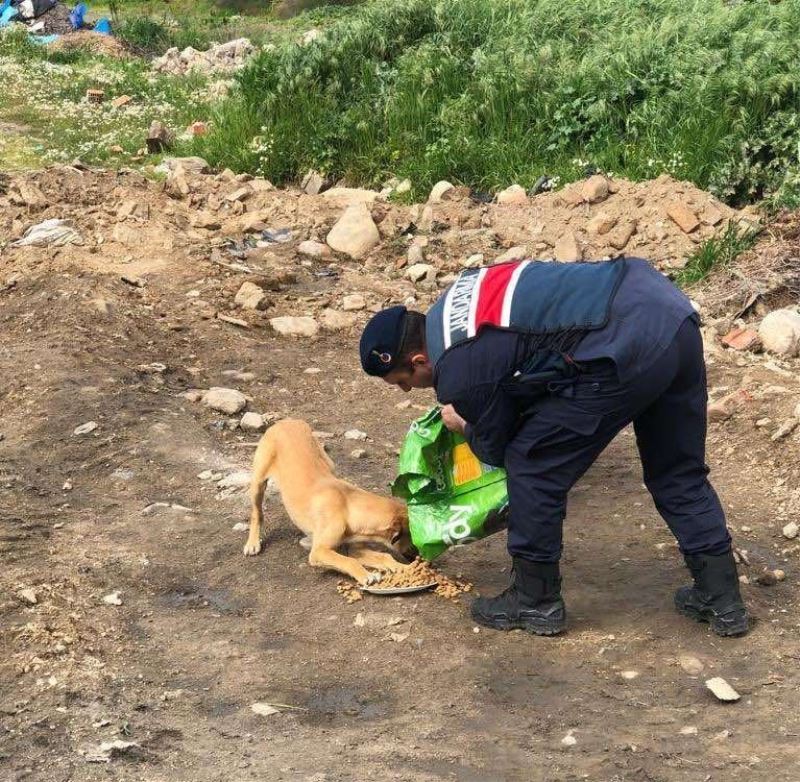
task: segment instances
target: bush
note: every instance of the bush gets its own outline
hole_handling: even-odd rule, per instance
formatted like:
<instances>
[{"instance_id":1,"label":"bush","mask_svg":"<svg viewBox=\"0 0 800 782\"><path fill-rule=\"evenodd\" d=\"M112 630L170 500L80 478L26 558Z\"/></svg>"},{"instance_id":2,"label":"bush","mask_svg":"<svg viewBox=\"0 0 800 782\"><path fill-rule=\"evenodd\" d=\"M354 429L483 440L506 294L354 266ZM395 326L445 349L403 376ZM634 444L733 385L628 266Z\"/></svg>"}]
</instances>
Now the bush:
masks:
<instances>
[{"instance_id":1,"label":"bush","mask_svg":"<svg viewBox=\"0 0 800 782\"><path fill-rule=\"evenodd\" d=\"M240 90L217 113L214 133L198 142L199 151L215 163L285 181L310 167L374 185L390 174L409 178L422 191L442 177L486 189L516 181L529 186L544 172L570 181L591 167L638 179L665 173L691 180L735 205L770 194L779 199L790 182L798 182L800 0L757 0L729 5L721 0L530 0L376 0L333 22L320 39L304 47L289 41L263 54L239 76Z\"/></svg>"}]
</instances>

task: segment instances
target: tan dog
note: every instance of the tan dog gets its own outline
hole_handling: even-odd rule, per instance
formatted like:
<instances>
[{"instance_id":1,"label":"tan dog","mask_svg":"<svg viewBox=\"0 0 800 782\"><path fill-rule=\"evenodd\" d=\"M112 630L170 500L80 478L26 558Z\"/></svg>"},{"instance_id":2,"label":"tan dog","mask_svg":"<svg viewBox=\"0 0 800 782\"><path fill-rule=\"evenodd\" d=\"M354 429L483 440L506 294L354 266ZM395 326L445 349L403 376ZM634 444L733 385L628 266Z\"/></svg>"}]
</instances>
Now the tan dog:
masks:
<instances>
[{"instance_id":1,"label":"tan dog","mask_svg":"<svg viewBox=\"0 0 800 782\"><path fill-rule=\"evenodd\" d=\"M395 499L376 495L360 489L334 475L332 462L316 439L308 423L295 419L284 419L273 425L263 436L255 453L250 491L252 506L249 536L243 552L247 556L257 555L262 548L263 498L267 480L271 478L277 483L285 509L293 523L311 539L309 563L313 566L333 569L350 576L364 586L380 579L379 573L400 570L404 566L389 554L357 546L350 557L340 554L335 549L346 543L379 543L400 554L402 550L398 546L408 540L408 519L405 504ZM366 568L371 568L379 572L371 574Z\"/></svg>"}]
</instances>

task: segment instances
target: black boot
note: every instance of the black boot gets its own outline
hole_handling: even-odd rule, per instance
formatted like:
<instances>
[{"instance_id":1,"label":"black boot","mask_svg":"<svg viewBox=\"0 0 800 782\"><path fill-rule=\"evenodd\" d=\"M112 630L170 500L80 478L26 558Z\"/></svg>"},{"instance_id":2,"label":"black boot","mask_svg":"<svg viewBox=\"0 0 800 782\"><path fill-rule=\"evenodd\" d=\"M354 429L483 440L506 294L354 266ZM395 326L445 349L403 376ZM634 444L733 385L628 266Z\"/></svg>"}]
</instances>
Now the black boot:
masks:
<instances>
[{"instance_id":1,"label":"black boot","mask_svg":"<svg viewBox=\"0 0 800 782\"><path fill-rule=\"evenodd\" d=\"M514 557L510 586L495 598L478 598L471 604L471 615L476 622L485 626L500 630L522 629L538 635L554 635L564 630L566 623L566 609L560 592L561 582L558 563L536 563Z\"/></svg>"},{"instance_id":2,"label":"black boot","mask_svg":"<svg viewBox=\"0 0 800 782\"><path fill-rule=\"evenodd\" d=\"M713 631L720 636L735 636L744 635L748 630L748 618L740 593L736 565L731 551L721 555L698 554L684 556L686 563L694 579L694 586L681 588L676 591L674 600L676 608L680 613L701 622L709 622Z\"/></svg>"}]
</instances>

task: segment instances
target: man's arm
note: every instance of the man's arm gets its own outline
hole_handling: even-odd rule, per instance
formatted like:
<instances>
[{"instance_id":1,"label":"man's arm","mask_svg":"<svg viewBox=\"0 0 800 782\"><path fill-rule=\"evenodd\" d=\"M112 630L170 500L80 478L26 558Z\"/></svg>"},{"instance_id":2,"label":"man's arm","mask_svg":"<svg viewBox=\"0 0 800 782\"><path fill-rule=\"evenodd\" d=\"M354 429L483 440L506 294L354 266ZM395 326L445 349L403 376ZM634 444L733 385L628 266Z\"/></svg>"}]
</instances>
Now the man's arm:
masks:
<instances>
[{"instance_id":1,"label":"man's arm","mask_svg":"<svg viewBox=\"0 0 800 782\"><path fill-rule=\"evenodd\" d=\"M519 419L517 404L503 390L501 383L515 367L517 356L518 335L498 330L486 330L476 339L452 350L440 359L436 373L436 392L440 403L453 405L455 412L467 422L464 435L478 458L486 463L499 466L503 465L505 449L515 433Z\"/></svg>"},{"instance_id":2,"label":"man's arm","mask_svg":"<svg viewBox=\"0 0 800 782\"><path fill-rule=\"evenodd\" d=\"M516 431L519 420L518 408L512 399L505 394L501 388L494 387L490 389L477 389L469 398L455 401L453 405L456 410L467 422L463 433L472 450L482 462L496 466L504 466L505 451Z\"/></svg>"}]
</instances>

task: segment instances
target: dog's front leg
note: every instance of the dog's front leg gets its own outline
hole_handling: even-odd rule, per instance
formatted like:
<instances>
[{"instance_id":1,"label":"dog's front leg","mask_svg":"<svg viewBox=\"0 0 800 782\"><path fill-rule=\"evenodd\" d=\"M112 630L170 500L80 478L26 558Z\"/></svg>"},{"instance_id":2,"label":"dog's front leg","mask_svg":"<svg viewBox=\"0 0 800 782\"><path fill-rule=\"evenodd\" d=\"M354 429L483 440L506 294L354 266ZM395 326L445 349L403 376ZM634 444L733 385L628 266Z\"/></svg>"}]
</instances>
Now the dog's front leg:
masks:
<instances>
[{"instance_id":1,"label":"dog's front leg","mask_svg":"<svg viewBox=\"0 0 800 782\"><path fill-rule=\"evenodd\" d=\"M321 567L335 570L351 577L363 586L380 581L380 574L376 572L370 572L361 564L353 558L345 556L326 546L315 544L309 555L309 564L315 567Z\"/></svg>"},{"instance_id":2,"label":"dog's front leg","mask_svg":"<svg viewBox=\"0 0 800 782\"><path fill-rule=\"evenodd\" d=\"M259 476L254 476L250 488L251 504L250 527L247 541L243 550L245 556L254 556L260 553L262 546L263 508L263 500L265 491L266 479Z\"/></svg>"},{"instance_id":3,"label":"dog's front leg","mask_svg":"<svg viewBox=\"0 0 800 782\"><path fill-rule=\"evenodd\" d=\"M352 557L365 566L375 569L382 572L398 572L409 566L398 561L388 553L375 551L371 549L361 548L352 552Z\"/></svg>"}]
</instances>

